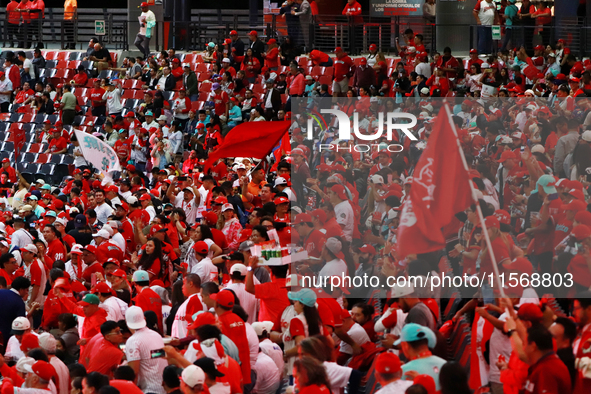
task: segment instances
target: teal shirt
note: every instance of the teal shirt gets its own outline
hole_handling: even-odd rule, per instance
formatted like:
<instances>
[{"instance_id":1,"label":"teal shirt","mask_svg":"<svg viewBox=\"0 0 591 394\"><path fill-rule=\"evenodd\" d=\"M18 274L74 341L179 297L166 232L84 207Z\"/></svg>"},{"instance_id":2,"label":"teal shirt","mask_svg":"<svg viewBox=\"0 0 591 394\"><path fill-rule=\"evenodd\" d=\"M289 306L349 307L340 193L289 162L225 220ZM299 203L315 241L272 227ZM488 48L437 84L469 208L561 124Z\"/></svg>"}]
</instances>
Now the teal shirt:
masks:
<instances>
[{"instance_id":1,"label":"teal shirt","mask_svg":"<svg viewBox=\"0 0 591 394\"><path fill-rule=\"evenodd\" d=\"M516 16L518 12L518 8L514 5L508 5L505 9L505 10L504 14L508 17L505 21L505 25L506 27L510 27L514 24L511 18L517 17Z\"/></svg>"},{"instance_id":2,"label":"teal shirt","mask_svg":"<svg viewBox=\"0 0 591 394\"><path fill-rule=\"evenodd\" d=\"M416 359L407 363L402 366L403 375L403 379L410 380L405 378L406 372L411 371L415 371L419 374L425 374L430 376L435 380L437 392L440 390L439 378L438 378L442 367L446 362L445 360L439 357L433 355L429 357Z\"/></svg>"}]
</instances>

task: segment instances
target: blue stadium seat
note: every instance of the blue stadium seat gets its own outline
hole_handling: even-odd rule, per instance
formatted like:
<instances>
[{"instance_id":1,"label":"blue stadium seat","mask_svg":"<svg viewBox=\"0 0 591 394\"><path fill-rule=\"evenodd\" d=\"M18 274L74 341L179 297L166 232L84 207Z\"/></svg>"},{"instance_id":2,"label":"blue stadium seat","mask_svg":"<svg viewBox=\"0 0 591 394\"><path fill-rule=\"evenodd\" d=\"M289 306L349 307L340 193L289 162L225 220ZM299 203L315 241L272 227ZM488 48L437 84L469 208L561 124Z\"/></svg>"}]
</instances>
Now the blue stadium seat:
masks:
<instances>
[{"instance_id":1,"label":"blue stadium seat","mask_svg":"<svg viewBox=\"0 0 591 394\"><path fill-rule=\"evenodd\" d=\"M42 113L38 113L35 118L34 123L41 124L45 121L47 115Z\"/></svg>"},{"instance_id":2,"label":"blue stadium seat","mask_svg":"<svg viewBox=\"0 0 591 394\"><path fill-rule=\"evenodd\" d=\"M51 163L47 163L45 164L41 164L38 170L39 173L43 175L52 175L54 172L55 166L56 165Z\"/></svg>"},{"instance_id":3,"label":"blue stadium seat","mask_svg":"<svg viewBox=\"0 0 591 394\"><path fill-rule=\"evenodd\" d=\"M74 157L73 157L69 155L63 155L61 164L67 164L65 165L73 164L74 162Z\"/></svg>"},{"instance_id":4,"label":"blue stadium seat","mask_svg":"<svg viewBox=\"0 0 591 394\"><path fill-rule=\"evenodd\" d=\"M24 129L26 134L33 132L34 129L36 125L31 123L26 123L28 124L23 124L23 131Z\"/></svg>"},{"instance_id":5,"label":"blue stadium seat","mask_svg":"<svg viewBox=\"0 0 591 394\"><path fill-rule=\"evenodd\" d=\"M71 52L69 55L69 60L72 61L81 60L83 57L83 53L81 52Z\"/></svg>"},{"instance_id":6,"label":"blue stadium seat","mask_svg":"<svg viewBox=\"0 0 591 394\"><path fill-rule=\"evenodd\" d=\"M64 155L52 154L50 158L50 163L55 164L60 164L62 160L62 156Z\"/></svg>"},{"instance_id":7,"label":"blue stadium seat","mask_svg":"<svg viewBox=\"0 0 591 394\"><path fill-rule=\"evenodd\" d=\"M9 142L4 142L2 146L2 151L5 151L13 153L14 151L14 142L8 141Z\"/></svg>"},{"instance_id":8,"label":"blue stadium seat","mask_svg":"<svg viewBox=\"0 0 591 394\"><path fill-rule=\"evenodd\" d=\"M93 66L93 63L94 62L86 60L88 61L82 61L81 64L87 70L92 70Z\"/></svg>"},{"instance_id":9,"label":"blue stadium seat","mask_svg":"<svg viewBox=\"0 0 591 394\"><path fill-rule=\"evenodd\" d=\"M56 114L52 115L49 115L47 119L51 121L52 124L56 124L54 123L57 122L58 118L58 115L54 115Z\"/></svg>"},{"instance_id":10,"label":"blue stadium seat","mask_svg":"<svg viewBox=\"0 0 591 394\"><path fill-rule=\"evenodd\" d=\"M20 156L19 161L22 162L32 163L35 161L36 155L35 153L31 153L27 152L25 153L21 153Z\"/></svg>"},{"instance_id":11,"label":"blue stadium seat","mask_svg":"<svg viewBox=\"0 0 591 394\"><path fill-rule=\"evenodd\" d=\"M10 123L18 123L22 116L22 114L18 113L12 113L9 120ZM11 112L13 112L12 110Z\"/></svg>"},{"instance_id":12,"label":"blue stadium seat","mask_svg":"<svg viewBox=\"0 0 591 394\"><path fill-rule=\"evenodd\" d=\"M48 69L55 69L57 62L54 60L46 60L45 68Z\"/></svg>"}]
</instances>

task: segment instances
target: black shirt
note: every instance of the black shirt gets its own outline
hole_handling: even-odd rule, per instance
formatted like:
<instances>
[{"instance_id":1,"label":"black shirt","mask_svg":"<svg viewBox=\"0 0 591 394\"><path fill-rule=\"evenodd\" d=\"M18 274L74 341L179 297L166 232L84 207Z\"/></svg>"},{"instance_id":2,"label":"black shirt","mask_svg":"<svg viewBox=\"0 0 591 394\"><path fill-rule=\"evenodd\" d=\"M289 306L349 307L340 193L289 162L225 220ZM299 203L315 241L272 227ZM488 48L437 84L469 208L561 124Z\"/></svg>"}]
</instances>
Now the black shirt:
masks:
<instances>
[{"instance_id":1,"label":"black shirt","mask_svg":"<svg viewBox=\"0 0 591 394\"><path fill-rule=\"evenodd\" d=\"M101 48L99 51L93 50L90 55L91 56L93 56L98 59L108 59L105 61L111 61L111 56L109 52L106 48Z\"/></svg>"},{"instance_id":2,"label":"black shirt","mask_svg":"<svg viewBox=\"0 0 591 394\"><path fill-rule=\"evenodd\" d=\"M89 245L92 241L93 240L92 233L88 233L82 232L77 229L76 229L69 232L68 235L72 236L75 240L77 244L81 244L79 245L85 246Z\"/></svg>"}]
</instances>

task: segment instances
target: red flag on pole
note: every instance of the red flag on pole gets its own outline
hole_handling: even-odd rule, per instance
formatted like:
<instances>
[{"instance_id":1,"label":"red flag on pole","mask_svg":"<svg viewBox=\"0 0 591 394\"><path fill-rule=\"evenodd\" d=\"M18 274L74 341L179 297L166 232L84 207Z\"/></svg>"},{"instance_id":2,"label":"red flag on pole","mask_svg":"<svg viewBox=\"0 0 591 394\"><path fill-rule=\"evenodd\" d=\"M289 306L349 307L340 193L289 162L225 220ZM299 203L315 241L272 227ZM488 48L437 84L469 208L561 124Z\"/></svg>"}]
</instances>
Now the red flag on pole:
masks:
<instances>
[{"instance_id":1,"label":"red flag on pole","mask_svg":"<svg viewBox=\"0 0 591 394\"><path fill-rule=\"evenodd\" d=\"M270 153L274 147L276 147L284 135L288 132L291 122L287 121L273 121L271 122L246 122L235 127L228 133L223 142L215 151L210 154L208 159L204 165L204 173L208 170L215 161L221 158L234 157L246 157L262 159Z\"/></svg>"},{"instance_id":2,"label":"red flag on pole","mask_svg":"<svg viewBox=\"0 0 591 394\"><path fill-rule=\"evenodd\" d=\"M441 228L449 224L455 214L464 210L471 205L472 201L468 172L463 163L460 154L459 142L452 128L452 120L443 106L439 113L427 145L418 162L413 174L413 181L409 196L404 203L401 216L401 220L398 230L398 252L401 257L411 254L426 253L442 249L446 243Z\"/></svg>"}]
</instances>

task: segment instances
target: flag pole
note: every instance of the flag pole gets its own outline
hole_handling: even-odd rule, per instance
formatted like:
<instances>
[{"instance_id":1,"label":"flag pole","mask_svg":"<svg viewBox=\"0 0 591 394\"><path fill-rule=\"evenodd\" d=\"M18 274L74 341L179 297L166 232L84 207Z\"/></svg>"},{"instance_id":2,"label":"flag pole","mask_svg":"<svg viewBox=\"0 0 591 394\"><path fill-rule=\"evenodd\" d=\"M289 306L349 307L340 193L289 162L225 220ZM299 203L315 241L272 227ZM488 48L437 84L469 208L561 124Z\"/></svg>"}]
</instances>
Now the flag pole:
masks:
<instances>
[{"instance_id":1,"label":"flag pole","mask_svg":"<svg viewBox=\"0 0 591 394\"><path fill-rule=\"evenodd\" d=\"M483 214L478 200L476 196L476 191L472 182L470 178L468 181L473 199L482 229L489 255L491 260L496 281L499 288L500 295L504 298L505 294L500 279L497 264L485 223ZM467 163L458 135L455 124L453 121L451 112L447 103L445 103L444 106L453 132L463 165L467 172L471 171L468 167Z\"/></svg>"}]
</instances>

